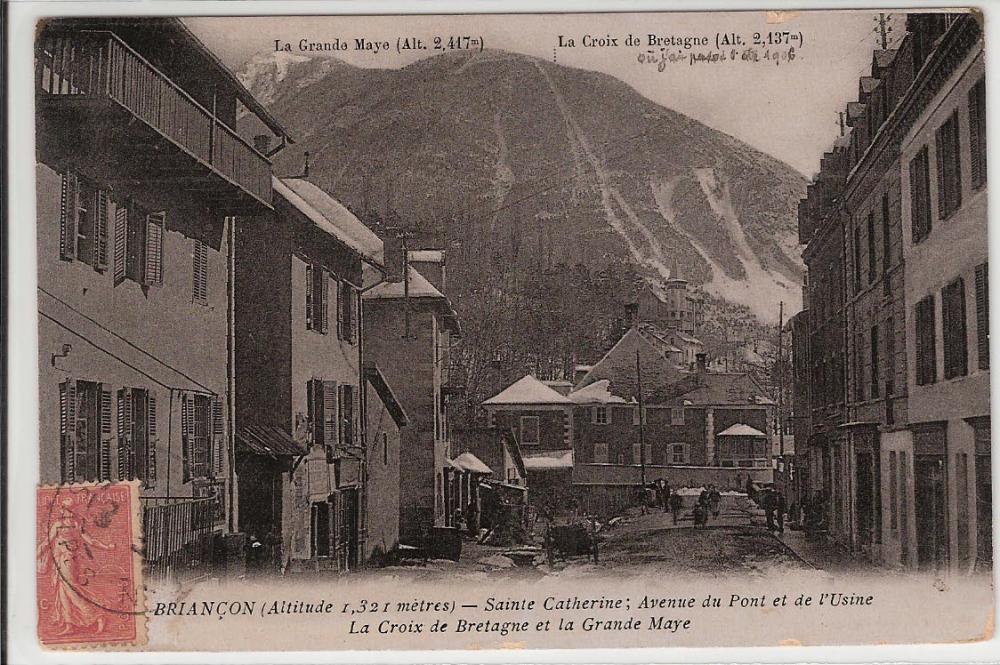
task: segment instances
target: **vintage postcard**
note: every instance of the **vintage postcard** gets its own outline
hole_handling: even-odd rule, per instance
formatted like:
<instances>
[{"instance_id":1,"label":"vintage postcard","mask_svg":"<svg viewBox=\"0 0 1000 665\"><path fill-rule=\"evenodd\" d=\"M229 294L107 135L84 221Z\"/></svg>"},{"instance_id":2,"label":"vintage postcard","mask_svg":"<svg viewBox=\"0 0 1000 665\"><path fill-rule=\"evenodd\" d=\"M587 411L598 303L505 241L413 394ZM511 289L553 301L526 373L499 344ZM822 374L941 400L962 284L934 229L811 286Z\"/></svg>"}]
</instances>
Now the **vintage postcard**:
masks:
<instances>
[{"instance_id":1,"label":"vintage postcard","mask_svg":"<svg viewBox=\"0 0 1000 665\"><path fill-rule=\"evenodd\" d=\"M324 651L862 645L990 641L994 622L985 14L976 8L521 14L150 16L95 13L84 2L69 14L47 11L32 20L31 60L12 70L33 86L31 171L37 299L37 432L36 619L39 648L128 648L140 651Z\"/></svg>"}]
</instances>

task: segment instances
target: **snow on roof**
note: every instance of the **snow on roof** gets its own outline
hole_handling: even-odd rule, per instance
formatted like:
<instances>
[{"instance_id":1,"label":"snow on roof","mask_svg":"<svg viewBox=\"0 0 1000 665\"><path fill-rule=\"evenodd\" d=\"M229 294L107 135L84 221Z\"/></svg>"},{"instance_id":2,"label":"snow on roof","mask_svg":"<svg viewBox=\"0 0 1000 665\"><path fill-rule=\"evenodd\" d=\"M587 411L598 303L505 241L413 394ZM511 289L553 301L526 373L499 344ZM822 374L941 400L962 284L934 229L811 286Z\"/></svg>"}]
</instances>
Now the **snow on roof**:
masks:
<instances>
[{"instance_id":1,"label":"snow on roof","mask_svg":"<svg viewBox=\"0 0 1000 665\"><path fill-rule=\"evenodd\" d=\"M434 298L445 299L445 296L414 268L409 266L408 298ZM365 299L384 299L403 298L405 294L404 281L398 282L382 282L363 295Z\"/></svg>"},{"instance_id":2,"label":"snow on roof","mask_svg":"<svg viewBox=\"0 0 1000 665\"><path fill-rule=\"evenodd\" d=\"M496 395L486 400L483 404L488 405L519 404L527 405L536 404L573 404L569 399L529 374L523 377Z\"/></svg>"},{"instance_id":3,"label":"snow on roof","mask_svg":"<svg viewBox=\"0 0 1000 665\"><path fill-rule=\"evenodd\" d=\"M492 469L480 460L477 456L470 452L464 452L453 460L453 465L465 471L473 473L492 474Z\"/></svg>"},{"instance_id":4,"label":"snow on roof","mask_svg":"<svg viewBox=\"0 0 1000 665\"><path fill-rule=\"evenodd\" d=\"M318 227L335 238L370 262L380 266L384 265L383 241L345 207L320 188L304 179L294 178L281 179L272 176L272 183L274 190L308 218Z\"/></svg>"},{"instance_id":5,"label":"snow on roof","mask_svg":"<svg viewBox=\"0 0 1000 665\"><path fill-rule=\"evenodd\" d=\"M566 450L550 450L523 454L525 468L529 471L539 471L569 469L573 468L574 460L573 449Z\"/></svg>"},{"instance_id":6,"label":"snow on roof","mask_svg":"<svg viewBox=\"0 0 1000 665\"><path fill-rule=\"evenodd\" d=\"M610 380L604 379L597 381L569 394L568 398L576 403L627 403L625 399L611 394L610 389Z\"/></svg>"},{"instance_id":7,"label":"snow on roof","mask_svg":"<svg viewBox=\"0 0 1000 665\"><path fill-rule=\"evenodd\" d=\"M717 436L743 436L762 437L766 436L764 433L748 425L741 423L736 423L718 434Z\"/></svg>"},{"instance_id":8,"label":"snow on roof","mask_svg":"<svg viewBox=\"0 0 1000 665\"><path fill-rule=\"evenodd\" d=\"M445 259L445 254L443 250L413 250L409 252L409 261L414 262L439 263L444 263Z\"/></svg>"}]
</instances>

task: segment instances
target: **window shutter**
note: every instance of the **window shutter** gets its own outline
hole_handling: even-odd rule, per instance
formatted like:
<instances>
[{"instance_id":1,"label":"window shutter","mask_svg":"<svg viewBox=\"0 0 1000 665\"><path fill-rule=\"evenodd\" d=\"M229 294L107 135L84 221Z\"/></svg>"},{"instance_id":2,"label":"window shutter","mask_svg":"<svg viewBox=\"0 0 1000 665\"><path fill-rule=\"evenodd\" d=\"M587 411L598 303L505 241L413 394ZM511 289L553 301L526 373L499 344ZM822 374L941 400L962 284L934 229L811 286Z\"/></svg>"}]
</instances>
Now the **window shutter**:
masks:
<instances>
[{"instance_id":1,"label":"window shutter","mask_svg":"<svg viewBox=\"0 0 1000 665\"><path fill-rule=\"evenodd\" d=\"M114 244L114 284L117 285L125 280L127 273L127 266L128 208L122 204L118 204L115 213Z\"/></svg>"},{"instance_id":2,"label":"window shutter","mask_svg":"<svg viewBox=\"0 0 1000 665\"><path fill-rule=\"evenodd\" d=\"M133 427L134 418L133 409L133 396L131 388L123 388L118 391L118 456L119 480L129 480L134 478Z\"/></svg>"},{"instance_id":3,"label":"window shutter","mask_svg":"<svg viewBox=\"0 0 1000 665\"><path fill-rule=\"evenodd\" d=\"M109 212L109 196L107 190L98 189L95 196L96 200L96 209L93 219L94 226L93 233L94 242L93 247L94 254L93 261L94 268L102 272L108 268L108 234Z\"/></svg>"},{"instance_id":4,"label":"window shutter","mask_svg":"<svg viewBox=\"0 0 1000 665\"><path fill-rule=\"evenodd\" d=\"M596 407L591 407L590 411L591 419L591 424L596 424L598 423L597 414L598 408Z\"/></svg>"},{"instance_id":5,"label":"window shutter","mask_svg":"<svg viewBox=\"0 0 1000 665\"><path fill-rule=\"evenodd\" d=\"M194 442L195 418L194 399L192 394L188 393L183 393L181 399L181 412L182 420L181 424L182 444L182 478L185 483L191 480L192 465L194 461L194 453L193 448Z\"/></svg>"},{"instance_id":6,"label":"window shutter","mask_svg":"<svg viewBox=\"0 0 1000 665\"><path fill-rule=\"evenodd\" d=\"M319 331L324 334L328 332L328 320L329 300L328 296L329 286L329 276L326 270L320 269L316 271L316 275L319 281L319 301L316 305L318 309Z\"/></svg>"},{"instance_id":7,"label":"window shutter","mask_svg":"<svg viewBox=\"0 0 1000 665\"><path fill-rule=\"evenodd\" d=\"M99 384L99 415L100 421L99 430L100 434L99 463L99 481L113 481L111 470L111 441L114 431L112 420L112 394L105 384Z\"/></svg>"},{"instance_id":8,"label":"window shutter","mask_svg":"<svg viewBox=\"0 0 1000 665\"><path fill-rule=\"evenodd\" d=\"M346 338L350 343L354 344L356 340L356 336L355 304L355 291L350 285L345 283L345 294L344 299L346 327Z\"/></svg>"},{"instance_id":9,"label":"window shutter","mask_svg":"<svg viewBox=\"0 0 1000 665\"><path fill-rule=\"evenodd\" d=\"M988 264L984 263L975 268L976 307L977 343L979 369L989 369L990 364L989 349L989 325Z\"/></svg>"},{"instance_id":10,"label":"window shutter","mask_svg":"<svg viewBox=\"0 0 1000 665\"><path fill-rule=\"evenodd\" d=\"M980 142L979 107L977 103L977 93L979 89L979 83L969 90L968 101L970 145L971 180L973 187L977 187L986 179L982 176L980 161L981 147Z\"/></svg>"},{"instance_id":11,"label":"window shutter","mask_svg":"<svg viewBox=\"0 0 1000 665\"><path fill-rule=\"evenodd\" d=\"M60 208L60 259L71 261L75 259L77 238L78 195L79 186L76 174L69 172L62 174Z\"/></svg>"},{"instance_id":12,"label":"window shutter","mask_svg":"<svg viewBox=\"0 0 1000 665\"><path fill-rule=\"evenodd\" d=\"M314 296L313 291L314 287L313 270L313 266L307 263L305 266L305 306L306 329L314 329Z\"/></svg>"},{"instance_id":13,"label":"window shutter","mask_svg":"<svg viewBox=\"0 0 1000 665\"><path fill-rule=\"evenodd\" d=\"M146 452L144 482L147 487L154 487L157 479L157 444L158 440L157 429L157 406L156 395L154 391L150 390L147 392L146 409L147 407L146 420L147 424L145 454Z\"/></svg>"},{"instance_id":14,"label":"window shutter","mask_svg":"<svg viewBox=\"0 0 1000 665\"><path fill-rule=\"evenodd\" d=\"M193 264L193 301L196 303L206 305L208 297L207 295L208 281L208 248L206 244L200 240L194 239Z\"/></svg>"},{"instance_id":15,"label":"window shutter","mask_svg":"<svg viewBox=\"0 0 1000 665\"><path fill-rule=\"evenodd\" d=\"M76 427L77 423L76 412L76 382L71 378L59 384L60 405L61 473L63 483L73 483L76 479Z\"/></svg>"},{"instance_id":16,"label":"window shutter","mask_svg":"<svg viewBox=\"0 0 1000 665\"><path fill-rule=\"evenodd\" d=\"M337 382L333 381L320 381L322 400L322 419L321 428L323 432L323 442L329 450L335 448L339 442L338 422L339 412L339 390Z\"/></svg>"},{"instance_id":17,"label":"window shutter","mask_svg":"<svg viewBox=\"0 0 1000 665\"><path fill-rule=\"evenodd\" d=\"M145 268L144 283L148 285L158 285L163 283L163 238L166 212L161 212L151 213L146 216Z\"/></svg>"},{"instance_id":18,"label":"window shutter","mask_svg":"<svg viewBox=\"0 0 1000 665\"><path fill-rule=\"evenodd\" d=\"M347 335L345 327L344 306L344 286L343 282L337 281L336 323L336 330L337 338L342 340L347 339Z\"/></svg>"},{"instance_id":19,"label":"window shutter","mask_svg":"<svg viewBox=\"0 0 1000 665\"><path fill-rule=\"evenodd\" d=\"M221 477L224 467L225 449L223 407L222 400L217 396L213 396L211 402L212 458L212 471L214 476Z\"/></svg>"}]
</instances>

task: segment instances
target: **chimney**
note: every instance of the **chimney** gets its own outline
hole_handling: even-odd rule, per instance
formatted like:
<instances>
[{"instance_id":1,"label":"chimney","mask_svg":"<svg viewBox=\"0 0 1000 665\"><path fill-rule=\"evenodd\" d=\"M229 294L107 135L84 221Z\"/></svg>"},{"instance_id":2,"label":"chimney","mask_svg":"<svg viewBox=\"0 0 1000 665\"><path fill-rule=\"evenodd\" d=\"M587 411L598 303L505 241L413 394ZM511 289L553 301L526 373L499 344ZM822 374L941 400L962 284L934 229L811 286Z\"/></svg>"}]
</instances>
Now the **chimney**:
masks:
<instances>
[{"instance_id":1,"label":"chimney","mask_svg":"<svg viewBox=\"0 0 1000 665\"><path fill-rule=\"evenodd\" d=\"M634 302L625 304L625 322L628 327L634 327L638 325L639 313L639 306L638 302Z\"/></svg>"},{"instance_id":2,"label":"chimney","mask_svg":"<svg viewBox=\"0 0 1000 665\"><path fill-rule=\"evenodd\" d=\"M266 134L258 134L253 137L253 144L256 151L266 156L269 151L271 137Z\"/></svg>"},{"instance_id":3,"label":"chimney","mask_svg":"<svg viewBox=\"0 0 1000 665\"><path fill-rule=\"evenodd\" d=\"M695 354L696 360L696 368L698 373L705 373L707 370L707 354L703 352Z\"/></svg>"},{"instance_id":4,"label":"chimney","mask_svg":"<svg viewBox=\"0 0 1000 665\"><path fill-rule=\"evenodd\" d=\"M390 232L383 241L384 263L386 270L386 278L388 282L397 283L403 281L404 255L403 240L399 233Z\"/></svg>"}]
</instances>

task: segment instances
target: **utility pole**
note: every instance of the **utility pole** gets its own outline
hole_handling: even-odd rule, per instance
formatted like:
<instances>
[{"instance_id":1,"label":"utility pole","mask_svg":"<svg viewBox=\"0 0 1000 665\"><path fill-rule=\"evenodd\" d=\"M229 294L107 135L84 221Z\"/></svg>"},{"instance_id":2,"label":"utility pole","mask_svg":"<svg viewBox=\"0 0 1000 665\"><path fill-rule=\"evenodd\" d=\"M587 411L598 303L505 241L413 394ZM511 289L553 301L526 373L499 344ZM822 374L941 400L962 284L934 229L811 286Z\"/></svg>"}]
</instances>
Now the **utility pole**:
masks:
<instances>
[{"instance_id":1,"label":"utility pole","mask_svg":"<svg viewBox=\"0 0 1000 665\"><path fill-rule=\"evenodd\" d=\"M646 471L645 446L644 437L644 403L642 387L641 367L638 347L636 353L637 391L637 397L639 413L639 435L640 455L641 477L641 484L643 505L645 505Z\"/></svg>"},{"instance_id":2,"label":"utility pole","mask_svg":"<svg viewBox=\"0 0 1000 665\"><path fill-rule=\"evenodd\" d=\"M404 305L404 331L403 338L408 340L412 338L411 333L409 287L409 259L408 240L416 235L406 227L401 226L387 230L394 234L401 244Z\"/></svg>"},{"instance_id":3,"label":"utility pole","mask_svg":"<svg viewBox=\"0 0 1000 665\"><path fill-rule=\"evenodd\" d=\"M783 457L784 453L784 440L783 436L784 432L783 411L784 378L783 345L783 300L779 304L778 348L778 357L777 361L778 375L778 414L777 431L779 439L779 456Z\"/></svg>"},{"instance_id":4,"label":"utility pole","mask_svg":"<svg viewBox=\"0 0 1000 665\"><path fill-rule=\"evenodd\" d=\"M845 123L844 112L840 111L838 114L838 122L840 135L841 137L845 135L846 127Z\"/></svg>"}]
</instances>

